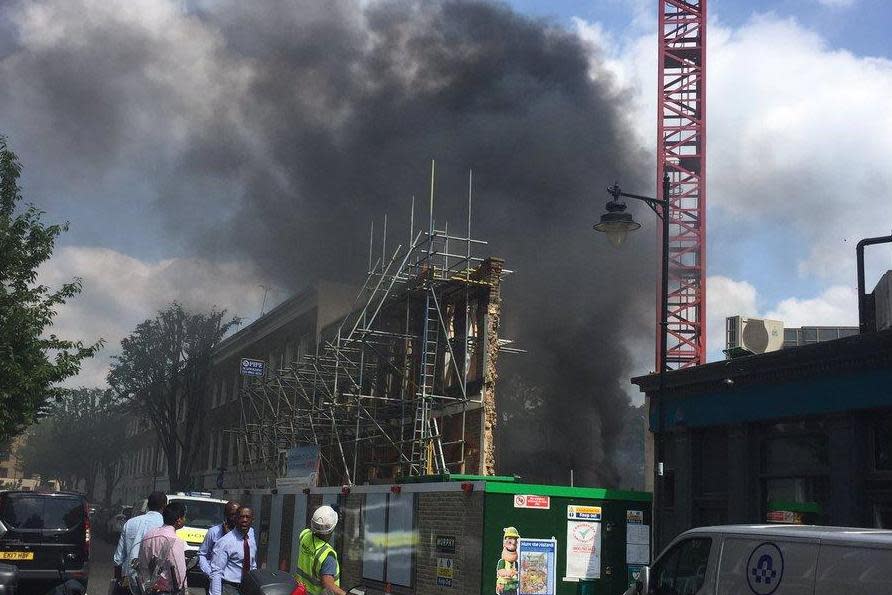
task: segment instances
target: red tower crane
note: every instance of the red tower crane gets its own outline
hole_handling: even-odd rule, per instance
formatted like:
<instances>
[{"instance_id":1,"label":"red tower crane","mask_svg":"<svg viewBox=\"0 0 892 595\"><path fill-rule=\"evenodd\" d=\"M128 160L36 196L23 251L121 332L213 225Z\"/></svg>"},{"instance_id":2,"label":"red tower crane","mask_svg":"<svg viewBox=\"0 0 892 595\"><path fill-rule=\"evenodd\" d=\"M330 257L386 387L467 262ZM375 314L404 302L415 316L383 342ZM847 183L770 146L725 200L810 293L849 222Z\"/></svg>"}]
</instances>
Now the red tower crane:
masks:
<instances>
[{"instance_id":1,"label":"red tower crane","mask_svg":"<svg viewBox=\"0 0 892 595\"><path fill-rule=\"evenodd\" d=\"M657 362L661 361L661 349L666 349L666 368L684 368L704 363L706 354L705 248L706 198L706 104L705 100L707 0L658 0L660 8L659 17L657 147L657 187L661 189L664 173L668 173L670 184L669 231L668 324L666 346L657 341Z\"/></svg>"}]
</instances>

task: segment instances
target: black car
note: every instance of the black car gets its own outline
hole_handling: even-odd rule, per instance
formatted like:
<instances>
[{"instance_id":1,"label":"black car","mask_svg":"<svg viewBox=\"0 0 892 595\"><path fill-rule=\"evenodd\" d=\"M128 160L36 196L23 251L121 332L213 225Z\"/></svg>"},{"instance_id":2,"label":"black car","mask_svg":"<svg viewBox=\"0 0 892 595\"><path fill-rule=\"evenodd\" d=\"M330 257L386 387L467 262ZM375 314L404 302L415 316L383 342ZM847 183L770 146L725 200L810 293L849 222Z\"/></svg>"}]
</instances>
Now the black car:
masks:
<instances>
[{"instance_id":1,"label":"black car","mask_svg":"<svg viewBox=\"0 0 892 595\"><path fill-rule=\"evenodd\" d=\"M0 563L17 565L19 592L24 593L44 593L67 580L76 580L86 590L89 574L90 526L86 499L81 494L61 492L0 491Z\"/></svg>"}]
</instances>

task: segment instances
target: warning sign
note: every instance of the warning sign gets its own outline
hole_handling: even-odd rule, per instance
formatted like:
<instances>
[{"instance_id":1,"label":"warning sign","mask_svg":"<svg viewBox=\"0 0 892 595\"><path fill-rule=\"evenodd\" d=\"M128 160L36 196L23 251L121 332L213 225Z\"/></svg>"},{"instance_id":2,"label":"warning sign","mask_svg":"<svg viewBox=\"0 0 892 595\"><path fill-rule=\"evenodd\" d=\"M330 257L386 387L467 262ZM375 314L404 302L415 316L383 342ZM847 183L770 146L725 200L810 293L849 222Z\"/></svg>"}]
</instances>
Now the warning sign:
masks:
<instances>
[{"instance_id":1,"label":"warning sign","mask_svg":"<svg viewBox=\"0 0 892 595\"><path fill-rule=\"evenodd\" d=\"M585 506L569 505L567 508L567 520L601 521L602 515L602 508L598 506Z\"/></svg>"},{"instance_id":2,"label":"warning sign","mask_svg":"<svg viewBox=\"0 0 892 595\"><path fill-rule=\"evenodd\" d=\"M453 586L454 572L454 560L451 558L437 558L437 586L451 587Z\"/></svg>"},{"instance_id":3,"label":"warning sign","mask_svg":"<svg viewBox=\"0 0 892 595\"><path fill-rule=\"evenodd\" d=\"M543 509L545 510L550 509L550 496L526 495L514 495L514 508L520 508Z\"/></svg>"}]
</instances>

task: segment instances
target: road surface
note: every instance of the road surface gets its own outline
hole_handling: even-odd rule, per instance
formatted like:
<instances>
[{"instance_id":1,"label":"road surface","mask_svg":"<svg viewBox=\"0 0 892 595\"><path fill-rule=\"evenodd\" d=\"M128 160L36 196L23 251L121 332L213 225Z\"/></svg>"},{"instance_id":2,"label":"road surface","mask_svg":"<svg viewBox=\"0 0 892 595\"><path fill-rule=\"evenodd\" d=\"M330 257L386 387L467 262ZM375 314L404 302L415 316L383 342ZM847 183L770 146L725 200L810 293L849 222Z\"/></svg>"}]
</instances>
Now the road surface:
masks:
<instances>
[{"instance_id":1,"label":"road surface","mask_svg":"<svg viewBox=\"0 0 892 595\"><path fill-rule=\"evenodd\" d=\"M90 575L87 595L108 595L110 581L114 575L112 559L116 543L108 544L102 537L96 536L91 540ZM206 595L205 589L190 588L190 595Z\"/></svg>"}]
</instances>

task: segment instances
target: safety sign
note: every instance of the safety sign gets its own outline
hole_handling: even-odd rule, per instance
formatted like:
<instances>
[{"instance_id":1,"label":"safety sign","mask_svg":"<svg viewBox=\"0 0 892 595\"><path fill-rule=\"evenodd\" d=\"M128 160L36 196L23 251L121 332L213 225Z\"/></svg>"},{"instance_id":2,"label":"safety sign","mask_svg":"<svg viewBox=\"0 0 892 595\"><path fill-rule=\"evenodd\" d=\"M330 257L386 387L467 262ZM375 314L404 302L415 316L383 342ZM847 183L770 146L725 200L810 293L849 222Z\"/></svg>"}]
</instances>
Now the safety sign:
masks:
<instances>
[{"instance_id":1,"label":"safety sign","mask_svg":"<svg viewBox=\"0 0 892 595\"><path fill-rule=\"evenodd\" d=\"M591 506L569 505L567 508L567 516L568 520L576 520L601 521L602 515L602 508L598 506Z\"/></svg>"},{"instance_id":2,"label":"safety sign","mask_svg":"<svg viewBox=\"0 0 892 595\"><path fill-rule=\"evenodd\" d=\"M757 546L750 554L746 567L747 579L750 590L757 595L770 595L777 590L783 579L784 563L782 552L774 543L766 542Z\"/></svg>"},{"instance_id":3,"label":"safety sign","mask_svg":"<svg viewBox=\"0 0 892 595\"><path fill-rule=\"evenodd\" d=\"M526 495L518 495L520 494L514 496L514 508L520 508L543 509L545 510L550 509L550 496Z\"/></svg>"},{"instance_id":4,"label":"safety sign","mask_svg":"<svg viewBox=\"0 0 892 595\"><path fill-rule=\"evenodd\" d=\"M454 560L451 558L437 558L437 586L451 587L453 586L454 572Z\"/></svg>"}]
</instances>

